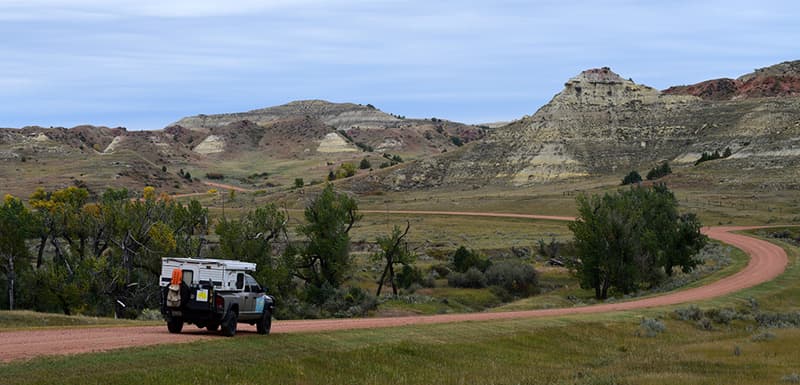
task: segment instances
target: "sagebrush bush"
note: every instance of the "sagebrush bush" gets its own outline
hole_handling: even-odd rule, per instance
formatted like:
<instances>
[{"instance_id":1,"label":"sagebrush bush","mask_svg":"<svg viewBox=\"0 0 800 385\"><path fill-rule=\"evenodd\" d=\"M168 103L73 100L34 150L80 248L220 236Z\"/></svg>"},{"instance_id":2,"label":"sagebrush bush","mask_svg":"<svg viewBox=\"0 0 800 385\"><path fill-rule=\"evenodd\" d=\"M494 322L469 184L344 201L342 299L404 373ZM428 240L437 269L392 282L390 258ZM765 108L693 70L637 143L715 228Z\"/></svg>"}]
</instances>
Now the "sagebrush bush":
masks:
<instances>
[{"instance_id":1,"label":"sagebrush bush","mask_svg":"<svg viewBox=\"0 0 800 385\"><path fill-rule=\"evenodd\" d=\"M453 287L470 288L485 288L487 284L486 276L481 271L474 267L472 267L464 273L453 272L448 277L448 285Z\"/></svg>"},{"instance_id":2,"label":"sagebrush bush","mask_svg":"<svg viewBox=\"0 0 800 385\"><path fill-rule=\"evenodd\" d=\"M644 337L654 337L666 330L665 324L660 320L653 318L643 318L640 323L639 330L637 334Z\"/></svg>"},{"instance_id":3,"label":"sagebrush bush","mask_svg":"<svg viewBox=\"0 0 800 385\"><path fill-rule=\"evenodd\" d=\"M796 373L791 373L793 374L786 375L781 378L781 381L791 383L800 383L800 375Z\"/></svg>"},{"instance_id":4,"label":"sagebrush bush","mask_svg":"<svg viewBox=\"0 0 800 385\"><path fill-rule=\"evenodd\" d=\"M438 277L446 278L450 273L452 271L444 264L436 264L431 267L431 271L437 274Z\"/></svg>"},{"instance_id":5,"label":"sagebrush bush","mask_svg":"<svg viewBox=\"0 0 800 385\"><path fill-rule=\"evenodd\" d=\"M776 338L775 334L772 333L768 331L765 331L758 334L752 336L751 339L754 342L770 341Z\"/></svg>"},{"instance_id":6,"label":"sagebrush bush","mask_svg":"<svg viewBox=\"0 0 800 385\"><path fill-rule=\"evenodd\" d=\"M784 313L766 312L762 312L756 315L755 318L760 327L767 328L783 328L800 327L800 311L795 312Z\"/></svg>"},{"instance_id":7,"label":"sagebrush bush","mask_svg":"<svg viewBox=\"0 0 800 385\"><path fill-rule=\"evenodd\" d=\"M685 308L679 308L674 311L674 313L679 320L686 321L698 321L704 316L703 312L700 308L695 305L690 305Z\"/></svg>"},{"instance_id":8,"label":"sagebrush bush","mask_svg":"<svg viewBox=\"0 0 800 385\"><path fill-rule=\"evenodd\" d=\"M159 309L143 309L142 311L137 318L137 319L142 320L162 320L164 319Z\"/></svg>"},{"instance_id":9,"label":"sagebrush bush","mask_svg":"<svg viewBox=\"0 0 800 385\"><path fill-rule=\"evenodd\" d=\"M513 295L526 296L534 294L538 291L538 278L537 273L532 265L518 261L504 261L492 265L487 269L485 274L488 285L500 286Z\"/></svg>"},{"instance_id":10,"label":"sagebrush bush","mask_svg":"<svg viewBox=\"0 0 800 385\"><path fill-rule=\"evenodd\" d=\"M704 317L696 321L696 327L702 330L706 330L709 331L714 329L713 322L711 319Z\"/></svg>"}]
</instances>

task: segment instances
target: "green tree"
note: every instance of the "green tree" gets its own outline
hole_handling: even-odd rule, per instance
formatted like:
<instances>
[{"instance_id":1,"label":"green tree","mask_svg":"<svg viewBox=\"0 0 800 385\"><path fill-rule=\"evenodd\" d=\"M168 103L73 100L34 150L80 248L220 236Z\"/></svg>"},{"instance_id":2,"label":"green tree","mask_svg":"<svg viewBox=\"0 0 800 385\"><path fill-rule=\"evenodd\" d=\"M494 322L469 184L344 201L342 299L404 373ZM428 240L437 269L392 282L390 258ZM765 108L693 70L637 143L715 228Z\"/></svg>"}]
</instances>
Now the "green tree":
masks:
<instances>
[{"instance_id":1,"label":"green tree","mask_svg":"<svg viewBox=\"0 0 800 385\"><path fill-rule=\"evenodd\" d=\"M0 250L1 266L7 282L7 297L9 310L15 310L15 297L18 290L17 285L18 264L24 266L23 260L29 256L26 241L33 233L34 218L29 211L23 204L21 200L10 195L6 195L0 207Z\"/></svg>"},{"instance_id":2,"label":"green tree","mask_svg":"<svg viewBox=\"0 0 800 385\"><path fill-rule=\"evenodd\" d=\"M304 183L305 185L303 178L295 178L294 183L294 188L300 188L304 187Z\"/></svg>"},{"instance_id":3,"label":"green tree","mask_svg":"<svg viewBox=\"0 0 800 385\"><path fill-rule=\"evenodd\" d=\"M362 159L359 165L359 168L362 169L368 169L372 167L371 164L367 158L366 157Z\"/></svg>"},{"instance_id":4,"label":"green tree","mask_svg":"<svg viewBox=\"0 0 800 385\"><path fill-rule=\"evenodd\" d=\"M642 182L642 178L640 174L636 171L631 171L629 174L624 177L622 181L622 185L636 184Z\"/></svg>"},{"instance_id":5,"label":"green tree","mask_svg":"<svg viewBox=\"0 0 800 385\"><path fill-rule=\"evenodd\" d=\"M408 249L408 245L404 240L410 229L410 222L407 222L406 230L401 230L401 228L395 225L390 236L379 236L376 243L380 246L380 251L372 256L372 260L385 262L383 272L377 283L378 287L376 292L376 296L380 296L384 284L388 281L391 286L394 295L398 294L396 282L395 265L400 263L404 268L407 267L414 261L415 257L413 253Z\"/></svg>"},{"instance_id":6,"label":"green tree","mask_svg":"<svg viewBox=\"0 0 800 385\"><path fill-rule=\"evenodd\" d=\"M456 272L464 273L474 267L481 271L485 271L491 264L489 260L484 258L477 252L473 250L469 250L465 247L461 246L453 253L452 260L453 267Z\"/></svg>"},{"instance_id":7,"label":"green tree","mask_svg":"<svg viewBox=\"0 0 800 385\"><path fill-rule=\"evenodd\" d=\"M663 177L668 175L672 173L671 167L669 166L668 162L665 162L660 165L650 170L646 176L647 180L655 180Z\"/></svg>"},{"instance_id":8,"label":"green tree","mask_svg":"<svg viewBox=\"0 0 800 385\"><path fill-rule=\"evenodd\" d=\"M579 218L568 226L574 233L577 258L571 264L583 288L594 288L596 297L600 299L607 298L609 290L613 288L623 293L632 292L642 286L651 286L657 283L663 275L671 275L675 267L679 267L685 272L691 271L698 262L692 257L706 244L706 237L700 233L701 224L694 215L679 215L676 198L664 185L658 184L649 188L635 188L611 194L578 197Z\"/></svg>"},{"instance_id":9,"label":"green tree","mask_svg":"<svg viewBox=\"0 0 800 385\"><path fill-rule=\"evenodd\" d=\"M294 275L305 281L311 290L310 296L312 300L325 300L322 298L314 298L324 284L332 288L338 288L343 283L346 272L350 269L351 261L349 252L350 244L349 232L357 221L361 219L356 201L345 194L336 192L332 184L328 184L316 198L312 200L305 210L304 214L307 224L300 226L298 230L306 239L305 243L296 256Z\"/></svg>"},{"instance_id":10,"label":"green tree","mask_svg":"<svg viewBox=\"0 0 800 385\"><path fill-rule=\"evenodd\" d=\"M241 220L229 220L222 218L215 228L215 232L219 237L220 246L216 249L216 257L223 259L236 259L256 263L258 267L254 277L263 285L274 288L285 286L290 277L288 269L277 259L273 258L272 247L279 237L285 236L288 216L273 204L269 204L251 211Z\"/></svg>"}]
</instances>

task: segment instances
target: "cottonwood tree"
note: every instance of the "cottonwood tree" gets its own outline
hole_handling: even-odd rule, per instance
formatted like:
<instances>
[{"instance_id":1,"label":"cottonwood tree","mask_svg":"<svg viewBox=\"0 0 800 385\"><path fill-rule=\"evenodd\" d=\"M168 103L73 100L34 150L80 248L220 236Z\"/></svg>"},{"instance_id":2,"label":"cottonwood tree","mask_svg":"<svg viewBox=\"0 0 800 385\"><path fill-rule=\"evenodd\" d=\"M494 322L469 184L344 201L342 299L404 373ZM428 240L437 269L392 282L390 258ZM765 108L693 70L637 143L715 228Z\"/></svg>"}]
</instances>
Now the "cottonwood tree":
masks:
<instances>
[{"instance_id":1,"label":"cottonwood tree","mask_svg":"<svg viewBox=\"0 0 800 385\"><path fill-rule=\"evenodd\" d=\"M577 220L568 226L574 233L577 258L571 264L583 288L594 288L597 299L606 299L611 288L624 293L630 293L643 286L653 286L665 275L671 275L674 268L679 267L686 272L691 271L698 263L691 257L705 245L707 238L700 233L700 222L692 215L680 215L677 210L677 202L671 192L662 184L649 188L635 188L606 195L581 196L577 198L579 215Z\"/></svg>"},{"instance_id":2,"label":"cottonwood tree","mask_svg":"<svg viewBox=\"0 0 800 385\"><path fill-rule=\"evenodd\" d=\"M323 287L338 288L343 283L345 275L351 265L351 260L349 252L350 244L349 232L357 221L362 217L358 212L357 201L343 193L337 193L332 184L328 184L317 197L312 200L305 209L304 214L307 224L300 226L298 230L306 239L304 244L296 251L295 260L295 276L305 281L310 291L309 296L312 300L321 301L325 298L315 298Z\"/></svg>"},{"instance_id":3,"label":"cottonwood tree","mask_svg":"<svg viewBox=\"0 0 800 385\"><path fill-rule=\"evenodd\" d=\"M378 281L378 287L376 292L376 296L380 296L384 284L388 281L391 286L394 295L398 294L396 282L396 276L394 267L397 263L405 267L414 262L415 255L408 248L407 244L404 240L410 229L410 222L408 222L404 230L395 225L390 235L378 237L377 242L381 251L372 256L373 260L384 261L385 265L381 276Z\"/></svg>"},{"instance_id":4,"label":"cottonwood tree","mask_svg":"<svg viewBox=\"0 0 800 385\"><path fill-rule=\"evenodd\" d=\"M262 285L284 287L290 278L289 270L281 260L273 257L273 244L280 239L286 239L286 227L288 220L288 215L273 204L268 204L250 212L240 220L223 218L216 226L215 231L221 241L215 252L218 257L224 259L237 259L256 263L258 269L254 276Z\"/></svg>"},{"instance_id":5,"label":"cottonwood tree","mask_svg":"<svg viewBox=\"0 0 800 385\"><path fill-rule=\"evenodd\" d=\"M6 195L0 207L0 257L0 261L7 283L8 306L9 310L15 310L15 295L17 291L17 274L19 269L18 265L25 265L24 259L28 258L29 254L26 241L32 233L32 226L34 219L30 212L23 204L21 200L10 195Z\"/></svg>"}]
</instances>

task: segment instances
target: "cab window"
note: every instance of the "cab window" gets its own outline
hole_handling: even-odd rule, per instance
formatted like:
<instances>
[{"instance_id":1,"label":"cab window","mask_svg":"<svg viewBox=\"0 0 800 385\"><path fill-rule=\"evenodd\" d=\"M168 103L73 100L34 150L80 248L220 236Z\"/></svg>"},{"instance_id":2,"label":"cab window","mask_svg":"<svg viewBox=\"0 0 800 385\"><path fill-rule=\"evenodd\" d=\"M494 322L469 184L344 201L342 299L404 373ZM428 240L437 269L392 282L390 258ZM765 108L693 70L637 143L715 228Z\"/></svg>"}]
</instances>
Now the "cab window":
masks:
<instances>
[{"instance_id":1,"label":"cab window","mask_svg":"<svg viewBox=\"0 0 800 385\"><path fill-rule=\"evenodd\" d=\"M244 288L244 273L239 273L237 274L236 283L236 289L240 290Z\"/></svg>"},{"instance_id":2,"label":"cab window","mask_svg":"<svg viewBox=\"0 0 800 385\"><path fill-rule=\"evenodd\" d=\"M249 292L261 292L262 290L260 286L256 280L251 276L249 275L245 275L245 290Z\"/></svg>"}]
</instances>

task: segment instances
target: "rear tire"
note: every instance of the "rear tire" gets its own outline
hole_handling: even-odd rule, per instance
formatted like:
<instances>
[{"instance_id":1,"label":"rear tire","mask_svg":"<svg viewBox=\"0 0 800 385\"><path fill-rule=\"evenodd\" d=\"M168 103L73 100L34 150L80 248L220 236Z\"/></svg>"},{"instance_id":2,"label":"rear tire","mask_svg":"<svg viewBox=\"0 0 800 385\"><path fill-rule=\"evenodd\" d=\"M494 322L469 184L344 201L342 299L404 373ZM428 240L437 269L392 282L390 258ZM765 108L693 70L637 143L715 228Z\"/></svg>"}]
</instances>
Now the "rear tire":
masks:
<instances>
[{"instance_id":1,"label":"rear tire","mask_svg":"<svg viewBox=\"0 0 800 385\"><path fill-rule=\"evenodd\" d=\"M176 334L181 332L183 327L183 321L181 317L169 317L167 321L167 326L170 333Z\"/></svg>"},{"instance_id":2,"label":"rear tire","mask_svg":"<svg viewBox=\"0 0 800 385\"><path fill-rule=\"evenodd\" d=\"M262 316L259 320L256 325L258 334L266 335L270 333L271 325L271 312L268 310L264 310Z\"/></svg>"},{"instance_id":3,"label":"rear tire","mask_svg":"<svg viewBox=\"0 0 800 385\"><path fill-rule=\"evenodd\" d=\"M221 332L223 336L230 337L234 336L236 333L238 318L236 312L231 309L228 312L226 316L223 320L221 327L222 327Z\"/></svg>"}]
</instances>

